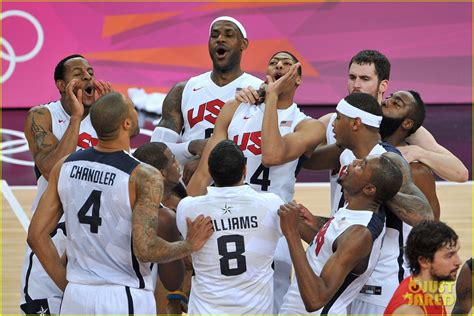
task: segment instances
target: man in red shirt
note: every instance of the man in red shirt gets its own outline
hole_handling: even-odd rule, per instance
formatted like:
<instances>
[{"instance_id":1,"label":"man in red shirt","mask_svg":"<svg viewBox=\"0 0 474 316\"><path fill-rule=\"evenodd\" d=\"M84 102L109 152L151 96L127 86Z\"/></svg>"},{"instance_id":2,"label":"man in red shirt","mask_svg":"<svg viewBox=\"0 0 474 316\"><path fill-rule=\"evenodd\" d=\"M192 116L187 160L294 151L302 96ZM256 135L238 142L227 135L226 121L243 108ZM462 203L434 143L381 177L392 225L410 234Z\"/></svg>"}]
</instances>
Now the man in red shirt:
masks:
<instances>
[{"instance_id":1,"label":"man in red shirt","mask_svg":"<svg viewBox=\"0 0 474 316\"><path fill-rule=\"evenodd\" d=\"M458 254L460 247L457 234L448 226L442 222L428 221L423 221L412 229L408 237L405 253L409 263L412 275L402 281L385 310L384 315L414 314L435 315L447 315L443 301L446 295L453 295L452 291L442 291L443 281L454 281L458 270L462 262Z\"/></svg>"}]
</instances>

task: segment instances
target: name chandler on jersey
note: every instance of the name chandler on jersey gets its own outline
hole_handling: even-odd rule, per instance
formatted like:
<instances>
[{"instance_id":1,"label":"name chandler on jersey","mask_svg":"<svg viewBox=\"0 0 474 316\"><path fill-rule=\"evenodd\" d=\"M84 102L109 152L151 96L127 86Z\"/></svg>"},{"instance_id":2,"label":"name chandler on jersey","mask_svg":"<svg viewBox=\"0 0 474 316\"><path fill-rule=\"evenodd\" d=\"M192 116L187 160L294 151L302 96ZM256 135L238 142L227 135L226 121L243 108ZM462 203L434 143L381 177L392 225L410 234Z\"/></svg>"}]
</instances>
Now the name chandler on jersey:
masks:
<instances>
[{"instance_id":1,"label":"name chandler on jersey","mask_svg":"<svg viewBox=\"0 0 474 316\"><path fill-rule=\"evenodd\" d=\"M116 175L115 173L107 172L102 171L74 165L71 170L70 177L80 180L87 181L95 183L113 186Z\"/></svg>"},{"instance_id":2,"label":"name chandler on jersey","mask_svg":"<svg viewBox=\"0 0 474 316\"><path fill-rule=\"evenodd\" d=\"M233 217L217 219L212 220L213 225L213 229L215 232L222 231L233 230L246 229L257 228L258 226L257 216L241 216L239 217Z\"/></svg>"}]
</instances>

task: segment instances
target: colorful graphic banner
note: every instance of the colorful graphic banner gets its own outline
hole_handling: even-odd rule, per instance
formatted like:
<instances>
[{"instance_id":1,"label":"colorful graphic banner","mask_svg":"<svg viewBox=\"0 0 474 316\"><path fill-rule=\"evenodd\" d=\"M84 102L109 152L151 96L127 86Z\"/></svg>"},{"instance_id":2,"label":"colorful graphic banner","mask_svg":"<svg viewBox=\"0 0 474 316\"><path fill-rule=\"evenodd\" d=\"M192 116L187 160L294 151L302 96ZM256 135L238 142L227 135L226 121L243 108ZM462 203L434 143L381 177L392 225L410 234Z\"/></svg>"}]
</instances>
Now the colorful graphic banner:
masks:
<instances>
[{"instance_id":1,"label":"colorful graphic banner","mask_svg":"<svg viewBox=\"0 0 474 316\"><path fill-rule=\"evenodd\" d=\"M94 67L97 78L110 81L117 90L125 92L130 87L144 88L148 92L166 92L176 83L210 69L211 65L207 47L209 24L216 16L227 15L235 17L245 25L250 43L249 49L244 52L243 69L263 78L269 57L278 50L288 50L300 58L303 66L303 83L297 92L296 101L301 104L335 104L347 94L347 69L350 58L357 52L364 49L377 49L388 56L392 64L392 71L389 92L405 89L418 90L427 103L472 103L472 16L471 3L360 3L329 2L313 3L85 3L2 3L2 107L12 108L27 107L58 99L58 93L53 80L54 67L62 57L76 52L85 55Z\"/></svg>"}]
</instances>

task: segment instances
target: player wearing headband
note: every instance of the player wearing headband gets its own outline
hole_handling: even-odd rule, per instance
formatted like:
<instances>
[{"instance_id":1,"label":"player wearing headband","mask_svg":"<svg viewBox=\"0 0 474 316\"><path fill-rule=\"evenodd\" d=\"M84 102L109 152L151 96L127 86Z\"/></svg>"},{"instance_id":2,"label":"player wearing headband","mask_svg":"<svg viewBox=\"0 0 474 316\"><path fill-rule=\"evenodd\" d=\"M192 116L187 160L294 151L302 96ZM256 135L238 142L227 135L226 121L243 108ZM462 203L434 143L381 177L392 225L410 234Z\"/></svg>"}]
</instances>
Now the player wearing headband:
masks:
<instances>
[{"instance_id":1,"label":"player wearing headband","mask_svg":"<svg viewBox=\"0 0 474 316\"><path fill-rule=\"evenodd\" d=\"M234 18L226 16L220 16L210 23L208 47L213 66L212 70L177 84L170 91L163 102L163 115L150 140L164 142L172 150L176 157L184 168L183 181L187 182L197 166L199 158L205 143L203 140L209 138L212 134L217 116L226 101L234 98L236 90L250 85L258 88L263 81L241 70L241 60L243 51L248 47L249 43L246 30L242 24Z\"/></svg>"}]
</instances>

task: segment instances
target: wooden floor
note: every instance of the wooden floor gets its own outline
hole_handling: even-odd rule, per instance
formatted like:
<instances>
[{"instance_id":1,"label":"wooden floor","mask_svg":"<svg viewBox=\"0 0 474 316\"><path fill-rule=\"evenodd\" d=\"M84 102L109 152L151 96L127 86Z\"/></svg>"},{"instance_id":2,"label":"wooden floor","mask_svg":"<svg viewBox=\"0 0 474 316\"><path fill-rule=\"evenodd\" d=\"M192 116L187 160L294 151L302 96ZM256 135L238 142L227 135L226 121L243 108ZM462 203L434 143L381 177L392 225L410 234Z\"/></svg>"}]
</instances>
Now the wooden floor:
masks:
<instances>
[{"instance_id":1,"label":"wooden floor","mask_svg":"<svg viewBox=\"0 0 474 316\"><path fill-rule=\"evenodd\" d=\"M20 294L20 275L26 241L26 233L20 224L11 207L2 194L2 299L2 309L1 314L19 314L18 306ZM460 237L461 243L460 257L464 261L472 256L472 185L448 185L437 185L437 191L441 206L441 219L455 229ZM301 185L296 188L295 199L306 206L316 214L326 216L329 211L329 186L311 186ZM34 189L13 188L12 191L29 217L31 204L35 193Z\"/></svg>"}]
</instances>

